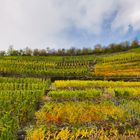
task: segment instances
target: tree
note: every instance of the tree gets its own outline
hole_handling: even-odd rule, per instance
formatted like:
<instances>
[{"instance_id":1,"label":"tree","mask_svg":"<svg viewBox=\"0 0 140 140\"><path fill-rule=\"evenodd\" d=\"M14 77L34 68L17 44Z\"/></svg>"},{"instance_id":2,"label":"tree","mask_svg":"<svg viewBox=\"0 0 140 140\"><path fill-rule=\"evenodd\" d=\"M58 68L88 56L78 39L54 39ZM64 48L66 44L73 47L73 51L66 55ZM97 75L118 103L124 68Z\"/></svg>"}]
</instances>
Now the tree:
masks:
<instances>
[{"instance_id":1,"label":"tree","mask_svg":"<svg viewBox=\"0 0 140 140\"><path fill-rule=\"evenodd\" d=\"M70 55L75 55L76 53L76 48L75 47L71 47L71 48L67 50L67 54Z\"/></svg>"},{"instance_id":2,"label":"tree","mask_svg":"<svg viewBox=\"0 0 140 140\"><path fill-rule=\"evenodd\" d=\"M13 45L9 45L9 47L7 53L9 55L11 55L14 49Z\"/></svg>"},{"instance_id":3,"label":"tree","mask_svg":"<svg viewBox=\"0 0 140 140\"><path fill-rule=\"evenodd\" d=\"M130 46L129 47L129 42L127 41L123 42L120 44L122 47L123 52L124 51L128 50Z\"/></svg>"},{"instance_id":4,"label":"tree","mask_svg":"<svg viewBox=\"0 0 140 140\"><path fill-rule=\"evenodd\" d=\"M135 48L139 47L139 43L138 40L134 39L136 40L133 40L131 44L131 48Z\"/></svg>"},{"instance_id":5,"label":"tree","mask_svg":"<svg viewBox=\"0 0 140 140\"><path fill-rule=\"evenodd\" d=\"M6 54L5 51L0 51L0 56L4 56Z\"/></svg>"},{"instance_id":6,"label":"tree","mask_svg":"<svg viewBox=\"0 0 140 140\"><path fill-rule=\"evenodd\" d=\"M28 56L32 56L33 52L28 46L25 48L25 55Z\"/></svg>"},{"instance_id":7,"label":"tree","mask_svg":"<svg viewBox=\"0 0 140 140\"><path fill-rule=\"evenodd\" d=\"M100 44L96 44L98 45L95 45L95 47L93 51L93 53L98 53L96 54L101 53L103 52L103 49L101 45Z\"/></svg>"},{"instance_id":8,"label":"tree","mask_svg":"<svg viewBox=\"0 0 140 140\"><path fill-rule=\"evenodd\" d=\"M47 54L46 50L45 49L41 49L39 52L39 55L42 56L46 56Z\"/></svg>"},{"instance_id":9,"label":"tree","mask_svg":"<svg viewBox=\"0 0 140 140\"><path fill-rule=\"evenodd\" d=\"M46 53L49 54L50 54L51 50L50 47L47 47L46 49Z\"/></svg>"},{"instance_id":10,"label":"tree","mask_svg":"<svg viewBox=\"0 0 140 140\"><path fill-rule=\"evenodd\" d=\"M82 54L82 50L80 49L76 49L76 54L78 55Z\"/></svg>"},{"instance_id":11,"label":"tree","mask_svg":"<svg viewBox=\"0 0 140 140\"><path fill-rule=\"evenodd\" d=\"M88 51L89 49L84 47L82 50L82 54L86 55L87 53L88 55Z\"/></svg>"},{"instance_id":12,"label":"tree","mask_svg":"<svg viewBox=\"0 0 140 140\"><path fill-rule=\"evenodd\" d=\"M33 52L33 56L39 56L39 50L38 49L34 49Z\"/></svg>"},{"instance_id":13,"label":"tree","mask_svg":"<svg viewBox=\"0 0 140 140\"><path fill-rule=\"evenodd\" d=\"M18 50L14 49L13 45L10 45L8 50L7 54L11 56L15 56L19 55L19 54Z\"/></svg>"},{"instance_id":14,"label":"tree","mask_svg":"<svg viewBox=\"0 0 140 140\"><path fill-rule=\"evenodd\" d=\"M65 49L63 47L62 49L62 53L64 56L65 52Z\"/></svg>"},{"instance_id":15,"label":"tree","mask_svg":"<svg viewBox=\"0 0 140 140\"><path fill-rule=\"evenodd\" d=\"M57 51L58 55L63 55L63 53L62 49L58 49Z\"/></svg>"},{"instance_id":16,"label":"tree","mask_svg":"<svg viewBox=\"0 0 140 140\"><path fill-rule=\"evenodd\" d=\"M21 49L19 51L19 55L22 56L26 55L25 54L25 51Z\"/></svg>"}]
</instances>

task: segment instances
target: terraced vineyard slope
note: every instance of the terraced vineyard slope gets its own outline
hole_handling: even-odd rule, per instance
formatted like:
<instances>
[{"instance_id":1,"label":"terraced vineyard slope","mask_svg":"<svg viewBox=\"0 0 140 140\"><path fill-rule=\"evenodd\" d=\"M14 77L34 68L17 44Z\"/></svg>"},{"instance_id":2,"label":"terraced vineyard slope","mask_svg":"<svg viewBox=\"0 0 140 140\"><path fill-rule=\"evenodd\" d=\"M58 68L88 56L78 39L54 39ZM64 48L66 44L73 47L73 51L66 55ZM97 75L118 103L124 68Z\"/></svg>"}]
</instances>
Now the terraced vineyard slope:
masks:
<instances>
[{"instance_id":1,"label":"terraced vineyard slope","mask_svg":"<svg viewBox=\"0 0 140 140\"><path fill-rule=\"evenodd\" d=\"M8 78L0 77L0 139L3 140L14 140L18 138L18 132L22 132L21 135L22 135L25 130L24 128L28 125L33 123L34 121L34 114L37 108L38 109L39 108L39 104L41 101L43 97L45 90L47 90L49 85L49 80L45 80L33 78Z\"/></svg>"},{"instance_id":2,"label":"terraced vineyard slope","mask_svg":"<svg viewBox=\"0 0 140 140\"><path fill-rule=\"evenodd\" d=\"M36 117L36 126L27 128L27 140L41 139L43 140L47 139L49 140L54 139L67 140L71 139L72 140L86 139L92 140L96 139L103 140L120 140L129 139L138 140L140 137L140 82L132 82L94 81L87 81L73 80L71 81L57 81L53 83L51 87L53 91L50 91L45 99L46 103L40 110L35 113Z\"/></svg>"},{"instance_id":3,"label":"terraced vineyard slope","mask_svg":"<svg viewBox=\"0 0 140 140\"><path fill-rule=\"evenodd\" d=\"M140 78L140 53L138 52L126 52L128 53L123 53L111 55L106 55L101 57L100 56L98 60L99 60L96 66L95 75L96 76L110 78L108 77L113 77L125 79L125 78L129 79L134 78Z\"/></svg>"}]
</instances>

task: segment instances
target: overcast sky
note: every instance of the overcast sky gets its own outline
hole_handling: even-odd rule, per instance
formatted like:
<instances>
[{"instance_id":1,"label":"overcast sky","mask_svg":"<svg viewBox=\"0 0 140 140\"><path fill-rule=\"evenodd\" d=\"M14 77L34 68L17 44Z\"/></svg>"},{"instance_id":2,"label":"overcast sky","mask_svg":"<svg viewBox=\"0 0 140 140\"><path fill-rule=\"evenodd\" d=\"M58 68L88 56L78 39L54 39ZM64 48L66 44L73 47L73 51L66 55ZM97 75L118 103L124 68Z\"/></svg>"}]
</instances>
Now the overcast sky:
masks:
<instances>
[{"instance_id":1,"label":"overcast sky","mask_svg":"<svg viewBox=\"0 0 140 140\"><path fill-rule=\"evenodd\" d=\"M0 50L8 49L9 45L13 45L17 49L24 48L27 46L31 48L44 48L48 47L55 48L68 48L72 46L79 47L93 47L95 44L100 43L104 45L114 42L118 42L127 40L130 41L135 38L140 39L140 0L0 0Z\"/></svg>"}]
</instances>

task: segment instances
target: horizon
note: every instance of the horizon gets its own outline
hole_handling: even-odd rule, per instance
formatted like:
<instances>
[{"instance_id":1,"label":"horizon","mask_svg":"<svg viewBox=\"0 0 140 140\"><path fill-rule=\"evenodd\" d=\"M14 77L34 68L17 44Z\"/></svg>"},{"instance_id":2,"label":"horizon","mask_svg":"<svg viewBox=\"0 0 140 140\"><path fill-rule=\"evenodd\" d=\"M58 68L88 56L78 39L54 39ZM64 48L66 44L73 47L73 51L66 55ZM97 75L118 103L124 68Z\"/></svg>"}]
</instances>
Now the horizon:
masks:
<instances>
[{"instance_id":1,"label":"horizon","mask_svg":"<svg viewBox=\"0 0 140 140\"><path fill-rule=\"evenodd\" d=\"M126 41L130 42L135 39L140 40L140 8L139 10L140 1L136 0L117 0L119 1L112 0L108 0L108 3L104 0L89 0L87 3L87 0L70 0L72 1L64 0L41 0L43 1L35 0L29 0L31 1L23 0L15 0L15 2L8 0L0 0L0 46L0 50L8 50L9 46L13 45L15 49L22 49L28 47L32 49L46 49L48 46L52 49L61 49L63 48L68 49L72 47L81 48L85 47L89 47L93 48L97 44L101 44L102 46L106 46L112 43L118 43Z\"/></svg>"}]
</instances>

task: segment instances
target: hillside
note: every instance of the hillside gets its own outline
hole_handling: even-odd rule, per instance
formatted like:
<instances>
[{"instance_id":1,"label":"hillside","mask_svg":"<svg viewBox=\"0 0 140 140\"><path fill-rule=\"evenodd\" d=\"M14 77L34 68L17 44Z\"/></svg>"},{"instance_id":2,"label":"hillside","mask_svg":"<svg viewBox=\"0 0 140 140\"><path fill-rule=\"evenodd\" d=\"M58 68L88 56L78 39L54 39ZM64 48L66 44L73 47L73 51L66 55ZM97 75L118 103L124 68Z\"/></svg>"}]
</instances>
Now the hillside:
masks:
<instances>
[{"instance_id":1,"label":"hillside","mask_svg":"<svg viewBox=\"0 0 140 140\"><path fill-rule=\"evenodd\" d=\"M133 49L133 50L125 52L102 55L63 56L4 56L0 57L0 111L0 136L1 140L53 140L70 140L68 139L77 140L79 139L84 140L90 139L88 140L96 139L103 140L132 139L136 140L140 138L140 81L140 55L140 49Z\"/></svg>"},{"instance_id":2,"label":"hillside","mask_svg":"<svg viewBox=\"0 0 140 140\"><path fill-rule=\"evenodd\" d=\"M139 80L140 74L140 49L133 49L133 50L123 53L118 53L110 55L105 55L98 57L98 62L96 66L95 72L95 76L101 76L107 78L115 77L116 78L125 79L125 78L129 79L134 78L138 78Z\"/></svg>"},{"instance_id":3,"label":"hillside","mask_svg":"<svg viewBox=\"0 0 140 140\"><path fill-rule=\"evenodd\" d=\"M68 79L110 79L117 80L115 79L126 80L138 80L140 77L140 48L135 48L137 49L133 49L126 52L109 54L103 55L93 55L71 56L20 56L1 56L0 59L0 66L1 64L0 71L1 75L4 76L13 75L25 77L25 76L38 77L43 77L61 79L65 78Z\"/></svg>"}]
</instances>

